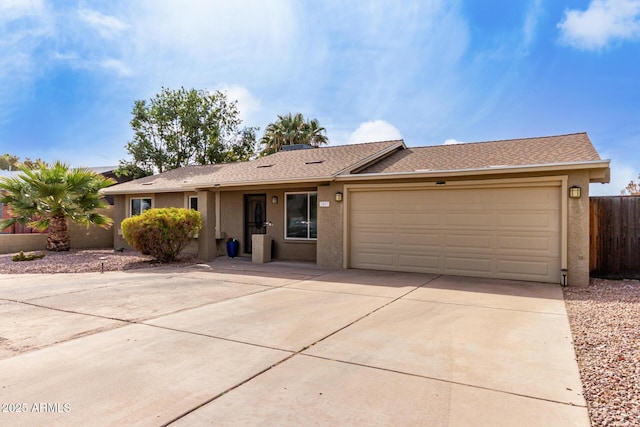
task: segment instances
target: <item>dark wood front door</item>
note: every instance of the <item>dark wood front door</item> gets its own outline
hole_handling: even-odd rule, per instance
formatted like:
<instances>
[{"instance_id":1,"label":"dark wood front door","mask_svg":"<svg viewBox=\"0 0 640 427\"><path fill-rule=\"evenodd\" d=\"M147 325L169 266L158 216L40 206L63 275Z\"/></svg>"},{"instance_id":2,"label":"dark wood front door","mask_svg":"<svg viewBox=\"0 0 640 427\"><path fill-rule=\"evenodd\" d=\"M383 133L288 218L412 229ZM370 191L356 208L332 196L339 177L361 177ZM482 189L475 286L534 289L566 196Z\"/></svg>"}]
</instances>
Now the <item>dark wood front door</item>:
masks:
<instances>
[{"instance_id":1,"label":"dark wood front door","mask_svg":"<svg viewBox=\"0 0 640 427\"><path fill-rule=\"evenodd\" d=\"M266 228L265 224L266 220L266 194L244 194L244 253L252 253L252 234L266 234Z\"/></svg>"}]
</instances>

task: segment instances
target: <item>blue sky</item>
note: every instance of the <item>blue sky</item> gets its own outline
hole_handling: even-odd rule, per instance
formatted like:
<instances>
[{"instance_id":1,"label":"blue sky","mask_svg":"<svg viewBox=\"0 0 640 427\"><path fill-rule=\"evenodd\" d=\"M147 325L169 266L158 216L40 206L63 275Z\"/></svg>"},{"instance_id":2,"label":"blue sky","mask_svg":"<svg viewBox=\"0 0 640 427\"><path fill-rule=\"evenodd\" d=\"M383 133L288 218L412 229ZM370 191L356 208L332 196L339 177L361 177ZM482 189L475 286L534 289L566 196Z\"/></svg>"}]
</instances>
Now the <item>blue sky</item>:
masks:
<instances>
[{"instance_id":1,"label":"blue sky","mask_svg":"<svg viewBox=\"0 0 640 427\"><path fill-rule=\"evenodd\" d=\"M238 101L244 124L263 128L280 114L300 112L325 126L332 145L403 137L408 146L418 146L550 135L587 131L602 157L612 160L612 184L592 186L592 194L618 194L640 171L640 0L435 0L403 1L191 0L115 0L93 1L0 0L0 151L50 161L59 159L76 166L116 165L126 154L124 146L133 136L128 122L135 99L151 99L162 87L222 90Z\"/></svg>"}]
</instances>

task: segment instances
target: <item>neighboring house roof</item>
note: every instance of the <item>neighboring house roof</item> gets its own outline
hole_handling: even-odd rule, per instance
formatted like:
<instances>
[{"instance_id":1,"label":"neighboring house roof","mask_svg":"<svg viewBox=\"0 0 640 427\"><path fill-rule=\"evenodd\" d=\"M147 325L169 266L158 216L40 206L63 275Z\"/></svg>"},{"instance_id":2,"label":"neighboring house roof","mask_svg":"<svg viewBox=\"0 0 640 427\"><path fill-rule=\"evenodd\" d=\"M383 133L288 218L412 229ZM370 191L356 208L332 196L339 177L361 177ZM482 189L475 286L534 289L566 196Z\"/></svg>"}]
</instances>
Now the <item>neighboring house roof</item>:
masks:
<instances>
[{"instance_id":1,"label":"neighboring house roof","mask_svg":"<svg viewBox=\"0 0 640 427\"><path fill-rule=\"evenodd\" d=\"M86 169L88 169L93 172L99 174L104 174L104 173L113 171L119 167L117 166L101 166L99 167L86 167ZM20 171L12 171L0 170L0 177L12 177L16 176L22 172Z\"/></svg>"},{"instance_id":2,"label":"neighboring house roof","mask_svg":"<svg viewBox=\"0 0 640 427\"><path fill-rule=\"evenodd\" d=\"M421 147L411 147L396 153L360 171L361 174L427 171L443 171L501 167L509 166L544 165L585 162L601 160L586 133L578 133L566 135L506 140Z\"/></svg>"},{"instance_id":3,"label":"neighboring house roof","mask_svg":"<svg viewBox=\"0 0 640 427\"><path fill-rule=\"evenodd\" d=\"M455 171L488 168L508 168L529 166L578 164L602 162L586 133L557 136L407 148L402 140L287 151L283 151L251 161L215 165L189 166L114 186L105 190L106 194L146 193L177 191L200 188L260 184L317 182L338 179L366 178L372 176L384 177L399 174L421 173L435 171Z\"/></svg>"},{"instance_id":4,"label":"neighboring house roof","mask_svg":"<svg viewBox=\"0 0 640 427\"><path fill-rule=\"evenodd\" d=\"M99 174L103 174L114 171L119 167L117 166L100 166L96 167L87 167L87 169L88 169L95 173Z\"/></svg>"}]
</instances>

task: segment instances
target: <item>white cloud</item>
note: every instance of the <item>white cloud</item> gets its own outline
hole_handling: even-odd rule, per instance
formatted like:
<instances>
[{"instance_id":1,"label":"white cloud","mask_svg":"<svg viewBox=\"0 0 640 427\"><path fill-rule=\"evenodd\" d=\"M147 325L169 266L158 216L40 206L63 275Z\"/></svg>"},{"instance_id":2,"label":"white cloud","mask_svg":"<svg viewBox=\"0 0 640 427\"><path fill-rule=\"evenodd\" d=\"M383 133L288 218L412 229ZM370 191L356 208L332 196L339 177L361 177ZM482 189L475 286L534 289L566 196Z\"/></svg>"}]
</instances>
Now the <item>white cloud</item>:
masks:
<instances>
[{"instance_id":1,"label":"white cloud","mask_svg":"<svg viewBox=\"0 0 640 427\"><path fill-rule=\"evenodd\" d=\"M83 21L91 26L99 33L101 37L108 39L113 38L125 30L129 26L113 16L106 15L94 10L82 8L78 11L78 15L81 21Z\"/></svg>"},{"instance_id":2,"label":"white cloud","mask_svg":"<svg viewBox=\"0 0 640 427\"><path fill-rule=\"evenodd\" d=\"M111 58L107 58L101 60L96 63L101 68L105 70L111 70L122 76L128 76L132 75L132 71L130 67L126 64L123 61Z\"/></svg>"},{"instance_id":3,"label":"white cloud","mask_svg":"<svg viewBox=\"0 0 640 427\"><path fill-rule=\"evenodd\" d=\"M459 141L455 139L446 139L443 144L444 145L448 145L463 144L467 142L461 141Z\"/></svg>"},{"instance_id":4,"label":"white cloud","mask_svg":"<svg viewBox=\"0 0 640 427\"><path fill-rule=\"evenodd\" d=\"M349 137L348 144L367 142L373 142L389 140L395 140L402 139L402 135L398 129L389 123L383 120L375 120L362 123Z\"/></svg>"},{"instance_id":5,"label":"white cloud","mask_svg":"<svg viewBox=\"0 0 640 427\"><path fill-rule=\"evenodd\" d=\"M615 41L640 39L640 0L592 0L587 9L583 11L577 10L566 10L564 20L557 25L561 32L561 42L579 49L590 50L598 50L606 47Z\"/></svg>"},{"instance_id":6,"label":"white cloud","mask_svg":"<svg viewBox=\"0 0 640 427\"><path fill-rule=\"evenodd\" d=\"M121 40L123 53L128 63L140 73L158 77L166 85L180 85L188 81L200 84L210 82L212 74L216 76L243 73L248 70L255 71L255 67L260 64L261 77L265 79L273 72L280 73L294 58L290 47L296 43L295 33L298 26L293 5L287 0L277 0L266 2L259 0L248 0L240 2L232 2L225 0L195 0L179 3L172 0L143 0L131 3L126 13L126 20L131 29L126 40ZM175 82L166 82L168 67Z\"/></svg>"},{"instance_id":7,"label":"white cloud","mask_svg":"<svg viewBox=\"0 0 640 427\"><path fill-rule=\"evenodd\" d=\"M42 0L3 0L0 4L0 21L6 22L15 20L19 18L31 16L38 16L42 14L45 8L44 4Z\"/></svg>"},{"instance_id":8,"label":"white cloud","mask_svg":"<svg viewBox=\"0 0 640 427\"><path fill-rule=\"evenodd\" d=\"M522 44L524 49L528 48L533 42L535 38L538 23L538 19L541 13L542 9L541 4L542 0L533 0L527 12L522 30L523 34L523 40Z\"/></svg>"},{"instance_id":9,"label":"white cloud","mask_svg":"<svg viewBox=\"0 0 640 427\"><path fill-rule=\"evenodd\" d=\"M116 59L107 57L105 58L86 58L75 52L58 52L54 51L51 55L51 58L58 61L66 63L66 65L74 69L81 69L94 71L99 70L112 71L119 75L124 77L132 75L132 70L123 61Z\"/></svg>"},{"instance_id":10,"label":"white cloud","mask_svg":"<svg viewBox=\"0 0 640 427\"><path fill-rule=\"evenodd\" d=\"M232 85L226 85L221 87L220 90L226 93L229 101L237 101L237 105L239 112L239 116L245 125L246 123L251 121L253 114L261 110L262 106L260 100L255 97L245 86L234 84Z\"/></svg>"}]
</instances>

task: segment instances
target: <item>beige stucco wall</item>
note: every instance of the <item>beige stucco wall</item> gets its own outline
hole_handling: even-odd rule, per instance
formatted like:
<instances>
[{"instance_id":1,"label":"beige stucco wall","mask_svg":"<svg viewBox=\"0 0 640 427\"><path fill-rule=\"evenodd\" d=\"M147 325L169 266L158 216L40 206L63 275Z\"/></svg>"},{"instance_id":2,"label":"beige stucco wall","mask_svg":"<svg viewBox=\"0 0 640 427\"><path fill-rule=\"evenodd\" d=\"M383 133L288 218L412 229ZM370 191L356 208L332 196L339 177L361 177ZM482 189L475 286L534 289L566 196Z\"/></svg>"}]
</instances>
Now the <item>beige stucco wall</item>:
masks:
<instances>
[{"instance_id":1,"label":"beige stucco wall","mask_svg":"<svg viewBox=\"0 0 640 427\"><path fill-rule=\"evenodd\" d=\"M332 183L331 185L318 187L318 201L329 202L329 207L318 207L318 235L317 258L317 264L322 267L339 269L343 267L344 253L343 255L344 235L344 202L337 202L335 199L336 192L340 192L344 193L343 183Z\"/></svg>"},{"instance_id":2,"label":"beige stucco wall","mask_svg":"<svg viewBox=\"0 0 640 427\"><path fill-rule=\"evenodd\" d=\"M304 187L300 188L278 189L267 192L267 221L273 222L273 226L267 228L267 232L275 242L275 259L282 260L291 260L316 262L316 250L317 244L316 240L293 240L285 239L285 196L286 192L316 191L316 187ZM272 196L278 196L278 201L277 205L272 203ZM320 234L319 228L317 233Z\"/></svg>"},{"instance_id":3,"label":"beige stucco wall","mask_svg":"<svg viewBox=\"0 0 640 427\"><path fill-rule=\"evenodd\" d=\"M244 244L244 194L266 194L266 205L265 222L271 222L273 226L268 226L266 232L274 242L274 259L281 260L316 261L316 241L300 241L288 240L284 238L284 208L285 192L292 191L315 191L316 187L302 187L291 189L282 189L235 191L221 191L221 229L223 236L237 238L240 242L240 255L249 256L245 251ZM226 239L220 239L218 243L218 256L226 256ZM278 203L272 204L272 196L278 196Z\"/></svg>"},{"instance_id":4,"label":"beige stucco wall","mask_svg":"<svg viewBox=\"0 0 640 427\"><path fill-rule=\"evenodd\" d=\"M582 171L569 174L567 188L576 185L581 187L581 199L570 199L567 194L563 195L567 198L568 222L567 220L568 238L567 252L568 284L571 286L586 286L589 284L590 234L590 229L589 222L590 218L589 193L589 176L587 171Z\"/></svg>"},{"instance_id":5,"label":"beige stucco wall","mask_svg":"<svg viewBox=\"0 0 640 427\"><path fill-rule=\"evenodd\" d=\"M121 227L120 225L123 219L126 218L126 196L122 195L114 196L113 216L113 220L114 220L112 229L113 235L113 244L114 249L123 248L130 248L127 244L122 235Z\"/></svg>"},{"instance_id":6,"label":"beige stucco wall","mask_svg":"<svg viewBox=\"0 0 640 427\"><path fill-rule=\"evenodd\" d=\"M182 192L173 192L171 193L159 193L155 195L153 207L156 208L166 208L173 207L184 208L186 207L184 193Z\"/></svg>"},{"instance_id":7,"label":"beige stucco wall","mask_svg":"<svg viewBox=\"0 0 640 427\"><path fill-rule=\"evenodd\" d=\"M231 238L236 238L240 243L240 255L244 254L243 225L242 227L243 215L243 192L232 191L234 192L221 192L220 197L220 203L221 207L220 216L221 239L217 242L218 246L218 256L226 256L226 239Z\"/></svg>"},{"instance_id":8,"label":"beige stucco wall","mask_svg":"<svg viewBox=\"0 0 640 427\"><path fill-rule=\"evenodd\" d=\"M106 248L112 248L114 240L113 226L106 229L95 225L90 225L89 227L71 222L69 222L69 229L72 249ZM97 212L113 219L114 211L113 207L106 207L108 208L98 210Z\"/></svg>"},{"instance_id":9,"label":"beige stucco wall","mask_svg":"<svg viewBox=\"0 0 640 427\"><path fill-rule=\"evenodd\" d=\"M215 237L216 229L216 217L215 194L209 191L201 191L197 193L198 201L198 209L201 215L202 227L199 233L195 246L196 252L202 260L210 261L216 258L217 254L217 250Z\"/></svg>"},{"instance_id":10,"label":"beige stucco wall","mask_svg":"<svg viewBox=\"0 0 640 427\"><path fill-rule=\"evenodd\" d=\"M275 242L274 259L289 260L316 261L319 266L330 268L342 268L344 259L344 219L347 194L343 186L349 182L340 181L328 185L279 188L273 187L268 189L258 188L243 190L220 190L221 211L220 224L221 239L216 240L216 251L218 256L226 256L226 238L236 237L241 242L240 253L244 256L248 256L244 250L244 212L243 207L245 194L266 194L266 212L265 219L274 225L267 228L267 233ZM578 184L582 189L582 196L579 200L569 199L567 193L562 196L567 198L567 254L568 284L575 286L587 285L589 281L589 171L561 171L551 174L556 177L567 176L567 187ZM318 191L318 201L329 201L330 207L318 207L318 241L292 241L284 238L284 221L285 193L289 191ZM166 193L153 195L138 195L134 197L142 197L151 196L154 200L154 207L185 206L187 193ZM114 247L124 247L124 241L118 233L120 221L126 216L129 197L116 196L116 205L113 213L115 222L118 226L114 231ZM482 180L500 179L506 182L512 178L523 178L547 176L540 173L530 173L475 177ZM382 184L394 184L413 181L405 180L380 180L376 182ZM344 193L345 202L335 202L335 194L338 190ZM447 181L463 180L470 181L473 177L462 177L458 179L447 177ZM273 195L278 197L278 204L271 203ZM441 179L433 178L428 181L436 181ZM352 183L366 183L363 181L355 181Z\"/></svg>"},{"instance_id":11,"label":"beige stucco wall","mask_svg":"<svg viewBox=\"0 0 640 427\"><path fill-rule=\"evenodd\" d=\"M39 234L36 233L32 234L0 234L0 254L17 253L21 251L36 251L45 249L46 241L46 234Z\"/></svg>"},{"instance_id":12,"label":"beige stucco wall","mask_svg":"<svg viewBox=\"0 0 640 427\"><path fill-rule=\"evenodd\" d=\"M130 195L114 195L114 205L112 210L114 222L112 231L113 235L113 247L117 249L122 248L133 250L127 243L122 234L121 224L124 219L130 217L130 198L152 198L152 208L178 207L182 208L186 207L185 200L185 193L181 192L172 192L170 193L150 193ZM194 252L194 246L190 246L186 252Z\"/></svg>"},{"instance_id":13,"label":"beige stucco wall","mask_svg":"<svg viewBox=\"0 0 640 427\"><path fill-rule=\"evenodd\" d=\"M113 248L114 235L112 227L106 229L93 225L87 226L69 222L68 226L70 235L72 249L107 248ZM0 234L0 254L4 254L25 251L30 251L45 250L47 233L34 233L32 234ZM108 207L97 212L113 218L113 207Z\"/></svg>"}]
</instances>

